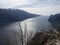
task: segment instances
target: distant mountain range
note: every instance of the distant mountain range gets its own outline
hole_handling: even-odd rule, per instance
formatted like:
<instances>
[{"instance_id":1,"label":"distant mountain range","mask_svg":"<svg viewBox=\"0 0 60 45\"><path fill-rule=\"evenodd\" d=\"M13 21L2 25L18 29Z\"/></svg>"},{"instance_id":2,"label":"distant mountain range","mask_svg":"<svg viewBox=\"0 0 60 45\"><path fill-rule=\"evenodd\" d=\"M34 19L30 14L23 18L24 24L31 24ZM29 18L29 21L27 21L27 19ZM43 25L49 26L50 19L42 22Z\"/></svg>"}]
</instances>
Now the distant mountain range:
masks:
<instances>
[{"instance_id":1,"label":"distant mountain range","mask_svg":"<svg viewBox=\"0 0 60 45\"><path fill-rule=\"evenodd\" d=\"M13 9L0 9L0 26L3 24L8 24L14 22L22 21L26 19L38 16L39 15L29 13L23 10Z\"/></svg>"}]
</instances>

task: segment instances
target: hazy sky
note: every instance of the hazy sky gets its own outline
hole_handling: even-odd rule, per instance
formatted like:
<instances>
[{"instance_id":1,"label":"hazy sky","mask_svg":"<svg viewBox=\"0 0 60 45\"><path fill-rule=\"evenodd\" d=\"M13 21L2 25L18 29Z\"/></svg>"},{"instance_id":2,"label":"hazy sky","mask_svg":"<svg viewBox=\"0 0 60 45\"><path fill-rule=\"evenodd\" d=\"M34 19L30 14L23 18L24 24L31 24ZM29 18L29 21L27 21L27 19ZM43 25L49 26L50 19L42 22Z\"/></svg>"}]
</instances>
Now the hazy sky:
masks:
<instances>
[{"instance_id":1,"label":"hazy sky","mask_svg":"<svg viewBox=\"0 0 60 45\"><path fill-rule=\"evenodd\" d=\"M58 13L60 13L60 0L0 0L0 8L13 8L22 9L28 11L28 12L37 14L48 15Z\"/></svg>"}]
</instances>

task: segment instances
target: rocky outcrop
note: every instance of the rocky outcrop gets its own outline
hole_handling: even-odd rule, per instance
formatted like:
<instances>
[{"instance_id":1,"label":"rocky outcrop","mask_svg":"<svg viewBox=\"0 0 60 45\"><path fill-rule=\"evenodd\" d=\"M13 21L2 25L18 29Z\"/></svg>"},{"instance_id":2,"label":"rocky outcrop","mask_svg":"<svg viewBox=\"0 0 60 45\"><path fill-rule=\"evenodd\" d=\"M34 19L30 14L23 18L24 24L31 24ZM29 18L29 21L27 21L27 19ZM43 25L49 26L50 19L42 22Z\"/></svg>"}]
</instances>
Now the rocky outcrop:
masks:
<instances>
[{"instance_id":1,"label":"rocky outcrop","mask_svg":"<svg viewBox=\"0 0 60 45\"><path fill-rule=\"evenodd\" d=\"M44 30L41 32L36 33L34 37L26 44L28 45L60 45L60 31L56 30Z\"/></svg>"},{"instance_id":2,"label":"rocky outcrop","mask_svg":"<svg viewBox=\"0 0 60 45\"><path fill-rule=\"evenodd\" d=\"M57 14L49 16L51 17L47 20L52 23L57 22L55 23L60 23L60 13Z\"/></svg>"},{"instance_id":3,"label":"rocky outcrop","mask_svg":"<svg viewBox=\"0 0 60 45\"><path fill-rule=\"evenodd\" d=\"M52 14L48 20L52 25L53 28L60 30L60 13L54 15L53 16Z\"/></svg>"}]
</instances>

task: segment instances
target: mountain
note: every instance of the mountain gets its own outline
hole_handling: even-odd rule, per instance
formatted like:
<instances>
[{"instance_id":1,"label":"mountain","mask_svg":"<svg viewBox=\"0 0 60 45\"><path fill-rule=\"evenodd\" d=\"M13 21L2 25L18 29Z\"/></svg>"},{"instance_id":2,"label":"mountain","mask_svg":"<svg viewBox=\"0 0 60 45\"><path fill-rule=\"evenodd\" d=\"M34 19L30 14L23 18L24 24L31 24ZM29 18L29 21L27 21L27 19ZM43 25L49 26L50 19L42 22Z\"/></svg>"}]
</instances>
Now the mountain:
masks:
<instances>
[{"instance_id":1,"label":"mountain","mask_svg":"<svg viewBox=\"0 0 60 45\"><path fill-rule=\"evenodd\" d=\"M60 13L54 15L53 16L52 14L48 20L53 23L56 22L58 22L59 24L60 20Z\"/></svg>"},{"instance_id":2,"label":"mountain","mask_svg":"<svg viewBox=\"0 0 60 45\"><path fill-rule=\"evenodd\" d=\"M23 10L13 9L0 9L0 26L6 24L8 24L14 22L22 21L26 19L38 16L39 15L29 13Z\"/></svg>"},{"instance_id":3,"label":"mountain","mask_svg":"<svg viewBox=\"0 0 60 45\"><path fill-rule=\"evenodd\" d=\"M51 15L48 20L50 23L52 23L52 26L57 29L60 29L60 13L53 15Z\"/></svg>"}]
</instances>

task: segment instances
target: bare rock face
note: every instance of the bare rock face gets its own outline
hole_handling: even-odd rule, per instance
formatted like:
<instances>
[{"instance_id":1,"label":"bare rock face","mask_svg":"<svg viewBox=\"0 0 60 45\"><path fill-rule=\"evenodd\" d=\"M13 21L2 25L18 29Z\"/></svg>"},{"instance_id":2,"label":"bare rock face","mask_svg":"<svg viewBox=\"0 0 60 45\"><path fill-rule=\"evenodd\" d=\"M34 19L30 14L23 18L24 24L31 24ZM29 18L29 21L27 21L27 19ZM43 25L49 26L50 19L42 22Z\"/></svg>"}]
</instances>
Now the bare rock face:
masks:
<instances>
[{"instance_id":1,"label":"bare rock face","mask_svg":"<svg viewBox=\"0 0 60 45\"><path fill-rule=\"evenodd\" d=\"M43 30L43 31L36 33L34 37L26 44L28 45L60 45L60 31L56 30Z\"/></svg>"}]
</instances>

